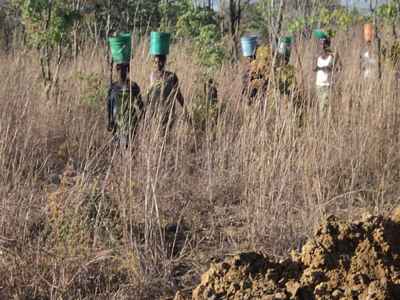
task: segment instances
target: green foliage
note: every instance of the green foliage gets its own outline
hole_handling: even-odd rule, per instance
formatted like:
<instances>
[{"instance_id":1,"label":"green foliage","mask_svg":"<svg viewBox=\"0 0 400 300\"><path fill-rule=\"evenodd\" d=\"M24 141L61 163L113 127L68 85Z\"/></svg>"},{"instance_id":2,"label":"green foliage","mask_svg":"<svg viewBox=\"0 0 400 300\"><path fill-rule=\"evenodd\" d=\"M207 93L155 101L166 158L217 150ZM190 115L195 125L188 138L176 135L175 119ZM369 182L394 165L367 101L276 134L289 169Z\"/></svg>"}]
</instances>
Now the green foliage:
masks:
<instances>
[{"instance_id":1,"label":"green foliage","mask_svg":"<svg viewBox=\"0 0 400 300\"><path fill-rule=\"evenodd\" d=\"M194 51L198 59L198 63L203 66L204 66L210 70L220 65L224 58L224 49L221 40L221 36L217 24L216 16L215 12L207 8L203 8L194 6L191 1L186 0L182 0L179 9L180 14L177 18L176 25L176 37L190 40Z\"/></svg>"},{"instance_id":2,"label":"green foliage","mask_svg":"<svg viewBox=\"0 0 400 300\"><path fill-rule=\"evenodd\" d=\"M248 23L244 30L252 32L257 31L263 36L267 36L270 30L269 25L269 20L277 16L279 13L277 7L273 8L271 0L258 0L255 5L251 5L247 7L247 13Z\"/></svg>"},{"instance_id":3,"label":"green foliage","mask_svg":"<svg viewBox=\"0 0 400 300\"><path fill-rule=\"evenodd\" d=\"M174 33L176 32L176 25L178 21L179 16L183 15L191 8L192 4L187 0L177 0L175 1L161 1L159 5L159 10L162 17L160 21L160 30L163 31Z\"/></svg>"},{"instance_id":4,"label":"green foliage","mask_svg":"<svg viewBox=\"0 0 400 300\"><path fill-rule=\"evenodd\" d=\"M113 1L119 3L120 6L114 8L115 13L113 14L115 18L119 21L120 30L126 30L126 28L135 28L139 31L144 32L149 28L153 29L159 26L162 15L159 6L162 0L126 0L122 1L121 0L117 1ZM121 11L123 13L121 16Z\"/></svg>"},{"instance_id":5,"label":"green foliage","mask_svg":"<svg viewBox=\"0 0 400 300\"><path fill-rule=\"evenodd\" d=\"M18 0L14 2L20 6L22 21L25 26L28 39L32 46L39 48L43 47L44 45L52 47L68 40L68 35L72 29L74 22L81 18L81 14L77 11L71 8L67 1L57 0L50 1L46 0Z\"/></svg>"},{"instance_id":6,"label":"green foliage","mask_svg":"<svg viewBox=\"0 0 400 300\"><path fill-rule=\"evenodd\" d=\"M385 21L392 24L397 20L398 20L400 13L400 1L398 0L393 0L386 4L380 6L377 10L377 15Z\"/></svg>"},{"instance_id":7,"label":"green foliage","mask_svg":"<svg viewBox=\"0 0 400 300\"><path fill-rule=\"evenodd\" d=\"M162 0L86 0L81 2L81 10L84 15L88 25L91 30L96 30L97 34L104 36L109 33L108 30L112 32L117 31L124 31L133 29L142 33L149 29L158 28L161 17L161 13L159 9L159 5Z\"/></svg>"},{"instance_id":8,"label":"green foliage","mask_svg":"<svg viewBox=\"0 0 400 300\"><path fill-rule=\"evenodd\" d=\"M288 23L288 31L291 33L301 32L303 30L307 27L309 20L309 18L300 17L293 20L293 21ZM312 23L314 23L313 21Z\"/></svg>"},{"instance_id":9,"label":"green foliage","mask_svg":"<svg viewBox=\"0 0 400 300\"><path fill-rule=\"evenodd\" d=\"M313 16L296 18L288 24L288 30L292 33L299 32L303 30L308 27L311 28L317 28L317 27L325 29L331 36L335 35L336 31L347 31L351 26L360 21L362 17L355 11L350 11L346 9L342 8L332 10L324 7L322 7L317 14Z\"/></svg>"},{"instance_id":10,"label":"green foliage","mask_svg":"<svg viewBox=\"0 0 400 300\"><path fill-rule=\"evenodd\" d=\"M336 9L329 14L328 12L327 16L327 20L326 24L336 28L336 29L346 31L358 20L357 16L353 15L352 12L346 9Z\"/></svg>"},{"instance_id":11,"label":"green foliage","mask_svg":"<svg viewBox=\"0 0 400 300\"><path fill-rule=\"evenodd\" d=\"M191 38L199 36L203 27L210 25L216 26L215 16L214 12L208 9L201 8L191 5L186 7L185 11L178 17L176 25L176 33L177 37L182 37Z\"/></svg>"},{"instance_id":12,"label":"green foliage","mask_svg":"<svg viewBox=\"0 0 400 300\"><path fill-rule=\"evenodd\" d=\"M211 25L206 25L200 28L199 35L194 39L195 43L195 48L199 62L199 64L211 69L215 67L220 66L225 56L223 45L216 25L209 24Z\"/></svg>"}]
</instances>

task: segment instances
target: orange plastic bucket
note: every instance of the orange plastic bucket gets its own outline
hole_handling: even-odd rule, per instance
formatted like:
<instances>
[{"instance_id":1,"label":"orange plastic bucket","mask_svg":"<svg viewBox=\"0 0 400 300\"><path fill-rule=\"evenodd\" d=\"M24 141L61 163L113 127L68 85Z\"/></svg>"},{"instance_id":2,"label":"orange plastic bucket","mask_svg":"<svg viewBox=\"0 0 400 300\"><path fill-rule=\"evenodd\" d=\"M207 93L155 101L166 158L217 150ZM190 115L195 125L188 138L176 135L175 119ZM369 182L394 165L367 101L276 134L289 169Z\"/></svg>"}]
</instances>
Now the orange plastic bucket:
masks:
<instances>
[{"instance_id":1,"label":"orange plastic bucket","mask_svg":"<svg viewBox=\"0 0 400 300\"><path fill-rule=\"evenodd\" d=\"M371 42L373 40L374 36L374 28L372 24L370 23L368 23L364 25L364 40L367 42Z\"/></svg>"}]
</instances>

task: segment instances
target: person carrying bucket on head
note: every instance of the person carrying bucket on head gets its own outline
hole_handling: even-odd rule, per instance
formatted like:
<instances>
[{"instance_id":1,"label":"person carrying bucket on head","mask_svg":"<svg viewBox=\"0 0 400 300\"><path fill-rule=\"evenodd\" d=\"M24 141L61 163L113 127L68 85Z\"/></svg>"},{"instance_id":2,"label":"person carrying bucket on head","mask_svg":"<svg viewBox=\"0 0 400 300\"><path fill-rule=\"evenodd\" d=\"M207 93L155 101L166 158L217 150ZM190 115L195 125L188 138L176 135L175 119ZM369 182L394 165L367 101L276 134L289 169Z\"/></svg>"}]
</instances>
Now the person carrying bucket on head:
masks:
<instances>
[{"instance_id":1,"label":"person carrying bucket on head","mask_svg":"<svg viewBox=\"0 0 400 300\"><path fill-rule=\"evenodd\" d=\"M258 55L261 50L264 50L265 47L258 47L257 42L257 36L246 36L241 38L241 46L243 55L246 59L244 71L242 77L242 96L246 97L248 102L251 103L254 98L263 94L266 90L266 81L263 72L260 72Z\"/></svg>"},{"instance_id":2,"label":"person carrying bucket on head","mask_svg":"<svg viewBox=\"0 0 400 300\"><path fill-rule=\"evenodd\" d=\"M378 55L377 50L373 42L374 40L374 29L372 23L368 23L364 25L364 46L360 54L360 71L363 79L368 82L376 80L379 78L379 66L378 62L379 58Z\"/></svg>"},{"instance_id":3,"label":"person carrying bucket on head","mask_svg":"<svg viewBox=\"0 0 400 300\"><path fill-rule=\"evenodd\" d=\"M305 107L300 91L299 85L296 76L296 71L294 65L290 63L290 59L291 59L294 40L292 36L284 36L279 39L276 54L276 60L274 66L274 77L276 86L279 90L280 98L283 106L290 110L297 117L301 124ZM299 57L295 58L299 60Z\"/></svg>"},{"instance_id":4,"label":"person carrying bucket on head","mask_svg":"<svg viewBox=\"0 0 400 300\"><path fill-rule=\"evenodd\" d=\"M314 65L313 70L316 74L316 93L319 104L319 109L321 116L325 115L329 112L330 108L330 97L332 90L334 82L334 76L340 68L340 62L337 54L333 53L331 49L331 40L327 33L317 30L313 33L318 40L319 44L319 54L317 59Z\"/></svg>"},{"instance_id":5,"label":"person carrying bucket on head","mask_svg":"<svg viewBox=\"0 0 400 300\"><path fill-rule=\"evenodd\" d=\"M179 81L177 76L175 73L165 70L170 43L170 34L163 32L151 32L150 41L150 54L153 58L154 68L150 75L150 87L147 92L146 103L149 106L153 113L159 112L161 115L161 124L164 129L172 127L175 119L176 101L184 108L184 100L179 87Z\"/></svg>"},{"instance_id":6,"label":"person carrying bucket on head","mask_svg":"<svg viewBox=\"0 0 400 300\"><path fill-rule=\"evenodd\" d=\"M287 36L279 39L276 60L274 68L275 76L278 80L278 85L281 96L288 96L290 95L295 84L295 71L293 66L289 64L290 59L293 40L291 36Z\"/></svg>"},{"instance_id":7,"label":"person carrying bucket on head","mask_svg":"<svg viewBox=\"0 0 400 300\"><path fill-rule=\"evenodd\" d=\"M142 101L141 92L137 83L130 80L131 37L131 33L123 33L109 38L109 43L112 57L112 61L118 74L118 81L113 81L111 75L111 85L108 91L107 101L108 121L108 130L112 132L116 141L127 147L129 141L134 135L143 112L144 105Z\"/></svg>"}]
</instances>

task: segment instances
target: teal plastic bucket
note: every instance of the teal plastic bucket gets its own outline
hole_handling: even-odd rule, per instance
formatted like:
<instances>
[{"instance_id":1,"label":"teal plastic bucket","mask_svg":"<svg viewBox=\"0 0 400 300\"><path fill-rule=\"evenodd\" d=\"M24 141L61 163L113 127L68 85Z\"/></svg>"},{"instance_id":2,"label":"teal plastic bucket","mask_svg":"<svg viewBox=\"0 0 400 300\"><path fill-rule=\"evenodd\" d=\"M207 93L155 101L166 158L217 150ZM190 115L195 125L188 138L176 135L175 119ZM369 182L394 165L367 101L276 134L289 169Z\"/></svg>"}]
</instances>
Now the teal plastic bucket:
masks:
<instances>
[{"instance_id":1,"label":"teal plastic bucket","mask_svg":"<svg viewBox=\"0 0 400 300\"><path fill-rule=\"evenodd\" d=\"M130 61L131 55L131 43L132 39L130 33L122 33L118 35L113 37L109 37L109 39L108 39L111 51L111 53L114 63L120 64L121 63L126 63Z\"/></svg>"},{"instance_id":2,"label":"teal plastic bucket","mask_svg":"<svg viewBox=\"0 0 400 300\"><path fill-rule=\"evenodd\" d=\"M248 57L255 55L257 44L257 37L255 36L246 36L241 38L241 45L243 56Z\"/></svg>"},{"instance_id":3,"label":"teal plastic bucket","mask_svg":"<svg viewBox=\"0 0 400 300\"><path fill-rule=\"evenodd\" d=\"M278 44L278 53L283 54L281 55L286 55L290 53L293 40L291 36L287 36L285 37L281 37Z\"/></svg>"},{"instance_id":4,"label":"teal plastic bucket","mask_svg":"<svg viewBox=\"0 0 400 300\"><path fill-rule=\"evenodd\" d=\"M328 38L328 34L325 32L319 29L317 29L313 31L313 34L315 38L320 39L326 39Z\"/></svg>"},{"instance_id":5,"label":"teal plastic bucket","mask_svg":"<svg viewBox=\"0 0 400 300\"><path fill-rule=\"evenodd\" d=\"M151 32L150 39L150 54L153 55L168 55L169 53L170 39L170 35L169 33L161 32Z\"/></svg>"}]
</instances>

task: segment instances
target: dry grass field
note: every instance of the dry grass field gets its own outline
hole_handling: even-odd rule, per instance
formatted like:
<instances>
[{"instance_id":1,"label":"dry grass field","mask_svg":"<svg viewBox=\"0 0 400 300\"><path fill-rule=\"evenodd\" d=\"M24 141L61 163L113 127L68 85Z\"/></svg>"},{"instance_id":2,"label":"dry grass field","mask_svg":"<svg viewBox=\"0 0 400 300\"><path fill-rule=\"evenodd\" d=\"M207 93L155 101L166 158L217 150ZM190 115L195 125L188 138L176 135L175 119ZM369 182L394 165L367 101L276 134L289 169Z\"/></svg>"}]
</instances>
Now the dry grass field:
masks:
<instances>
[{"instance_id":1,"label":"dry grass field","mask_svg":"<svg viewBox=\"0 0 400 300\"><path fill-rule=\"evenodd\" d=\"M400 107L393 71L384 62L382 82L362 83L358 73L359 38L350 36L338 36L332 43L342 57L343 70L333 91L330 116L318 117L313 91L312 59L316 53L315 44L302 42L296 47L302 67L295 61L298 81L303 83L302 95L306 107L301 121L288 102L273 91L265 104L249 106L240 101L240 65L224 65L216 75L220 102L218 118L205 116L204 128L188 123L180 114L175 127L165 136L160 134L158 119L144 118L136 138L126 151L112 147L110 134L106 131L105 94L109 75L103 49L87 49L74 61L65 61L61 66L59 84L47 100L35 53L21 50L0 56L0 284L0 299L172 299L177 289L189 295L210 263L226 255L249 250L259 250L282 259L292 249L299 249L324 217L333 214L350 220L366 212L381 213L390 211L400 203ZM167 67L177 73L189 111L202 100L201 69L194 64L192 55L185 45L175 45ZM144 92L149 85L148 76L151 66L146 45L139 45L132 63L132 76Z\"/></svg>"}]
</instances>

